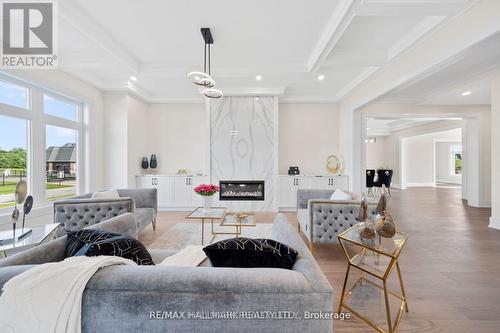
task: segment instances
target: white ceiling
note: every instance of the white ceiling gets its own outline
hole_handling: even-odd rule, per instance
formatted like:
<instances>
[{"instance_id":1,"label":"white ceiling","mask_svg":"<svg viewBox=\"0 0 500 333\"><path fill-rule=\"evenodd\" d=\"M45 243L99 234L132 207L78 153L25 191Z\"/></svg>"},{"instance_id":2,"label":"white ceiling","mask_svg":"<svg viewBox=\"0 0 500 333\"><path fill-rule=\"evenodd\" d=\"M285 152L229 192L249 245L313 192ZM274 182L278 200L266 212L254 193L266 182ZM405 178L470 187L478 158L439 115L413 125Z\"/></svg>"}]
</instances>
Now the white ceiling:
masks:
<instances>
[{"instance_id":1,"label":"white ceiling","mask_svg":"<svg viewBox=\"0 0 500 333\"><path fill-rule=\"evenodd\" d=\"M177 1L87 0L65 0L59 2L59 65L61 69L104 90L118 90L129 89L150 102L203 102L197 90L186 78L187 72L202 69L203 40L199 28L210 27L214 36L212 73L221 89L227 94L283 94L282 101L335 102L413 43L469 6L474 0L317 0L313 2L300 0L246 1L216 0L212 1L192 0ZM128 82L131 75L139 79L135 82ZM319 74L326 76L323 81L316 80ZM256 75L262 75L262 81L256 81Z\"/></svg>"},{"instance_id":2,"label":"white ceiling","mask_svg":"<svg viewBox=\"0 0 500 333\"><path fill-rule=\"evenodd\" d=\"M386 101L395 101L425 105L489 105L491 102L490 94L491 84L491 75L496 69L500 68L500 32L475 45L463 52L450 59L437 70L431 73L426 73L417 81L400 87L385 96ZM467 91L468 95L461 95Z\"/></svg>"}]
</instances>

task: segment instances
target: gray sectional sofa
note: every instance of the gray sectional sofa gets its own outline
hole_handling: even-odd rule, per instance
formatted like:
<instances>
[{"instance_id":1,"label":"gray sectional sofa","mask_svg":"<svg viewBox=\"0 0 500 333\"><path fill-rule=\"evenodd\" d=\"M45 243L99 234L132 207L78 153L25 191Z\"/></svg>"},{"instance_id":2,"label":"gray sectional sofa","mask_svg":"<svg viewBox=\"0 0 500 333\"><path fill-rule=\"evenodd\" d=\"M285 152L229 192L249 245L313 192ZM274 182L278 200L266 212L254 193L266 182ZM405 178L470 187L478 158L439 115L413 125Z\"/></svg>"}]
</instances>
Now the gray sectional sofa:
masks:
<instances>
[{"instance_id":1,"label":"gray sectional sofa","mask_svg":"<svg viewBox=\"0 0 500 333\"><path fill-rule=\"evenodd\" d=\"M104 199L92 198L93 192L67 199L54 202L54 223L60 224L63 228L60 229L57 236L65 235L65 231L76 231L95 224L126 213L132 213L135 215L138 230L141 231L151 224L156 230L157 204L157 189L117 189L120 198L114 199Z\"/></svg>"},{"instance_id":2,"label":"gray sectional sofa","mask_svg":"<svg viewBox=\"0 0 500 333\"><path fill-rule=\"evenodd\" d=\"M122 266L107 267L100 270L91 278L85 289L82 306L82 332L256 332L331 332L333 328L332 319L305 319L305 312L316 313L331 313L333 309L333 293L332 288L305 244L283 214L278 214L273 225L271 238L287 244L298 250L299 254L292 270L265 268L224 268L202 267ZM6 281L36 264L59 261L63 259L66 236L0 261L0 289ZM137 225L133 214L126 213L89 227L129 234L137 238ZM156 264L172 253L160 250L150 250ZM207 315L220 314L238 315L240 319L207 319ZM275 318L261 319L242 319L258 314L265 316L267 311L274 311ZM184 318L171 318L177 310L178 317L183 312ZM284 318L291 314L297 319Z\"/></svg>"},{"instance_id":3,"label":"gray sectional sofa","mask_svg":"<svg viewBox=\"0 0 500 333\"><path fill-rule=\"evenodd\" d=\"M313 245L317 243L338 243L337 235L356 224L360 206L360 197L353 193L349 193L353 200L345 201L341 201L329 200L334 190L319 190L299 189L297 192L297 217L299 224L299 232L302 231L309 242L310 249L313 250ZM377 201L368 201L368 214L372 216L376 214Z\"/></svg>"}]
</instances>

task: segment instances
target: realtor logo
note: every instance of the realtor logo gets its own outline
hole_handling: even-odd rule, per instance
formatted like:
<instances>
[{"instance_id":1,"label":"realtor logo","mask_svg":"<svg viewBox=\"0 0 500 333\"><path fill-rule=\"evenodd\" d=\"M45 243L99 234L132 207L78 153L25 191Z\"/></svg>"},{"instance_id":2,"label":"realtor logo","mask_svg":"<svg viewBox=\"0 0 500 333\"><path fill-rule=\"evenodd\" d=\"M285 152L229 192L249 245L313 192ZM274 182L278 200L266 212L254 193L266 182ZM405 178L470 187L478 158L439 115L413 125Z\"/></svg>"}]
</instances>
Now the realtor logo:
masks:
<instances>
[{"instance_id":1,"label":"realtor logo","mask_svg":"<svg viewBox=\"0 0 500 333\"><path fill-rule=\"evenodd\" d=\"M54 4L52 1L30 2L2 1L2 59L1 66L4 68L55 68L57 59L55 52L55 22L56 18L54 10Z\"/></svg>"}]
</instances>

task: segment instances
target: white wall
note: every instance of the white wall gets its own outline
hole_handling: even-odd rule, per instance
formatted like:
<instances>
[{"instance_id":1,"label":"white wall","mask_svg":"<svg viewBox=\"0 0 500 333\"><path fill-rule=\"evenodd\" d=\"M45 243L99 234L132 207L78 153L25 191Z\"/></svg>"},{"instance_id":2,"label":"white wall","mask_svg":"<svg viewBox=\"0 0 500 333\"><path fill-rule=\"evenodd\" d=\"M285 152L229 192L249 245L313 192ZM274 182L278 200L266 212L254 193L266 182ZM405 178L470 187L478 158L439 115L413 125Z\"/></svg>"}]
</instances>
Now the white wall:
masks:
<instances>
[{"instance_id":1,"label":"white wall","mask_svg":"<svg viewBox=\"0 0 500 333\"><path fill-rule=\"evenodd\" d=\"M279 103L279 174L287 174L288 166L299 166L301 173L306 174L323 174L327 173L326 166L326 160L329 155L333 154L340 157L338 129L339 129L339 108L337 104L297 104Z\"/></svg>"},{"instance_id":2,"label":"white wall","mask_svg":"<svg viewBox=\"0 0 500 333\"><path fill-rule=\"evenodd\" d=\"M105 126L103 143L105 160L104 168L105 174L105 179L104 188L126 188L127 184L127 167L128 163L127 154L127 143L128 139L127 126L127 94L122 92L106 92L104 95L104 118Z\"/></svg>"},{"instance_id":3,"label":"white wall","mask_svg":"<svg viewBox=\"0 0 500 333\"><path fill-rule=\"evenodd\" d=\"M452 158L452 148L455 143L451 142L435 142L435 148L436 182L439 182L455 184L462 184L462 177L460 174L456 174L452 173L453 169ZM461 145L461 141L459 137L460 143Z\"/></svg>"},{"instance_id":4,"label":"white wall","mask_svg":"<svg viewBox=\"0 0 500 333\"><path fill-rule=\"evenodd\" d=\"M385 168L387 167L386 148L386 142L385 137L377 137L375 143L366 143L366 169L374 169Z\"/></svg>"},{"instance_id":5,"label":"white wall","mask_svg":"<svg viewBox=\"0 0 500 333\"><path fill-rule=\"evenodd\" d=\"M187 169L192 172L207 174L208 170L206 165L208 145L208 127L206 115L205 104L151 104L148 109L147 124L149 135L149 140L147 152L149 154L153 153L157 154L158 160L158 173L167 174L171 174L175 173L180 169Z\"/></svg>"},{"instance_id":6,"label":"white wall","mask_svg":"<svg viewBox=\"0 0 500 333\"><path fill-rule=\"evenodd\" d=\"M435 161L435 144L440 141L461 142L461 128L451 130L436 132L415 136L405 138L406 143L404 146L405 151L403 155L406 160L404 163L406 170L400 170L400 172L406 172L406 178L407 186L434 186L435 182L435 166L437 170L437 165Z\"/></svg>"},{"instance_id":7,"label":"white wall","mask_svg":"<svg viewBox=\"0 0 500 333\"><path fill-rule=\"evenodd\" d=\"M490 226L497 229L500 229L500 174L499 172L500 168L500 126L499 128L500 120L500 72L497 72L493 80L491 90L491 97L492 101L491 106L492 107L491 114L491 121L490 125L491 133L491 154L492 158L491 163L492 176L492 199L491 197L492 208L490 220Z\"/></svg>"},{"instance_id":8,"label":"white wall","mask_svg":"<svg viewBox=\"0 0 500 333\"><path fill-rule=\"evenodd\" d=\"M148 104L125 92L104 92L105 122L106 126L104 130L105 172L105 188L135 188L135 176L141 173L140 163L143 156L148 156L146 153L149 136L147 122L147 116Z\"/></svg>"},{"instance_id":9,"label":"white wall","mask_svg":"<svg viewBox=\"0 0 500 333\"><path fill-rule=\"evenodd\" d=\"M128 142L127 166L127 188L135 188L136 186L135 176L142 173L141 162L143 157L151 157L148 151L149 145L149 128L147 119L148 111L148 104L133 96L128 96L128 111L127 124L128 134L127 138Z\"/></svg>"}]
</instances>

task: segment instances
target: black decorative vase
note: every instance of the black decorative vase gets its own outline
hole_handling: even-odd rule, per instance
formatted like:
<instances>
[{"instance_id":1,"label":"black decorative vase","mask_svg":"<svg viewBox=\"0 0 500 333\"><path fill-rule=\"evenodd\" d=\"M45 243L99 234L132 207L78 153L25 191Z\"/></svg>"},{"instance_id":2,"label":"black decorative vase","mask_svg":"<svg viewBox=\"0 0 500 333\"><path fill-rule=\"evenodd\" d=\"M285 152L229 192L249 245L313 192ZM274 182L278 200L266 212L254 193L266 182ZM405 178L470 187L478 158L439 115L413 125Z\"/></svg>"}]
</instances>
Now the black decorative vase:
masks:
<instances>
[{"instance_id":1,"label":"black decorative vase","mask_svg":"<svg viewBox=\"0 0 500 333\"><path fill-rule=\"evenodd\" d=\"M143 157L142 159L141 166L144 171L146 171L149 167L149 163L147 157Z\"/></svg>"},{"instance_id":2,"label":"black decorative vase","mask_svg":"<svg viewBox=\"0 0 500 333\"><path fill-rule=\"evenodd\" d=\"M157 167L157 159L156 154L152 154L150 160L150 168L152 169L156 169Z\"/></svg>"}]
</instances>

